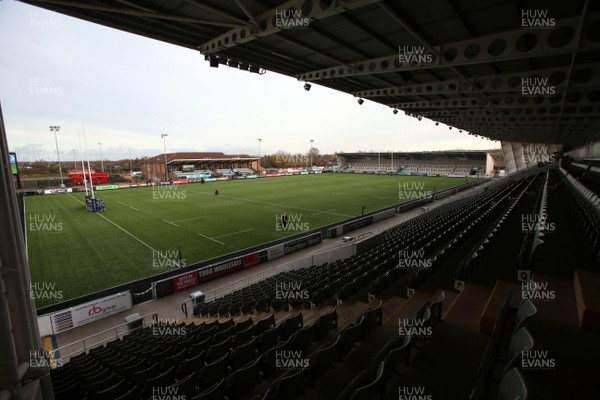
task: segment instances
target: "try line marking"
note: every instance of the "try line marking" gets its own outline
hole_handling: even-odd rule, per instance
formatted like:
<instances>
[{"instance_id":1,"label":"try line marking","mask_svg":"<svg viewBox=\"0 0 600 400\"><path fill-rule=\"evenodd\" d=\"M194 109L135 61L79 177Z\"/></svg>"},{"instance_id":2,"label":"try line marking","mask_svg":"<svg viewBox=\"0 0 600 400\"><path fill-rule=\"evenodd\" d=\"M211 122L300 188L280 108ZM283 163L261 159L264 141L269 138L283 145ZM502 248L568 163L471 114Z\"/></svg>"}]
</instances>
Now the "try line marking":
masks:
<instances>
[{"instance_id":1,"label":"try line marking","mask_svg":"<svg viewBox=\"0 0 600 400\"><path fill-rule=\"evenodd\" d=\"M172 222L165 219L162 219L163 221L178 227L179 225L176 224Z\"/></svg>"},{"instance_id":2,"label":"try line marking","mask_svg":"<svg viewBox=\"0 0 600 400\"><path fill-rule=\"evenodd\" d=\"M226 244L222 242L210 237L204 235L200 233L198 233L198 235L215 242L221 244L221 245L225 245Z\"/></svg>"},{"instance_id":3,"label":"try line marking","mask_svg":"<svg viewBox=\"0 0 600 400\"><path fill-rule=\"evenodd\" d=\"M149 245L134 235L117 224L100 213L94 213L96 214L100 217L104 219L115 226L119 229L139 242L146 247L153 251L153 254L161 254L160 252ZM76 198L71 194L68 195L73 198L76 201L85 206L85 203L84 203ZM163 257L171 263L176 267L178 267L178 265L174 262L168 258Z\"/></svg>"}]
</instances>

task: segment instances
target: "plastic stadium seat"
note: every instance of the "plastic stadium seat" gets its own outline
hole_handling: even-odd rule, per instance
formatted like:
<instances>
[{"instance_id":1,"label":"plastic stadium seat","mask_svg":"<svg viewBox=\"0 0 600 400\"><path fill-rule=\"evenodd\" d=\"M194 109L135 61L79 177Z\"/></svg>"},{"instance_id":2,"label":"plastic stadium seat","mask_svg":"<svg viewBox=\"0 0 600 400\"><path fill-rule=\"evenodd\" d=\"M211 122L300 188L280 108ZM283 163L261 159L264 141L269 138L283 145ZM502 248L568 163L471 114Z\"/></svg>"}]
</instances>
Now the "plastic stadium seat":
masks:
<instances>
[{"instance_id":1,"label":"plastic stadium seat","mask_svg":"<svg viewBox=\"0 0 600 400\"><path fill-rule=\"evenodd\" d=\"M354 394L352 395L351 400L370 400L382 397L383 388L384 384L383 377L385 368L385 364L383 361L378 367L375 379L372 382L365 386L361 387L354 391Z\"/></svg>"},{"instance_id":2,"label":"plastic stadium seat","mask_svg":"<svg viewBox=\"0 0 600 400\"><path fill-rule=\"evenodd\" d=\"M258 336L264 332L265 331L275 326L275 320L274 315L272 315L267 318L257 321L255 325L256 330L255 335Z\"/></svg>"},{"instance_id":3,"label":"plastic stadium seat","mask_svg":"<svg viewBox=\"0 0 600 400\"><path fill-rule=\"evenodd\" d=\"M308 375L308 370L303 368L296 370L293 369L287 372L272 385L269 390L271 394L271 399L276 400L295 400L301 395Z\"/></svg>"},{"instance_id":4,"label":"plastic stadium seat","mask_svg":"<svg viewBox=\"0 0 600 400\"><path fill-rule=\"evenodd\" d=\"M191 398L197 394L196 383L196 373L192 373L182 379L181 379L171 386L176 388L176 398L184 398L188 399Z\"/></svg>"},{"instance_id":5,"label":"plastic stadium seat","mask_svg":"<svg viewBox=\"0 0 600 400\"><path fill-rule=\"evenodd\" d=\"M112 400L119 395L123 393L126 393L128 386L125 380L121 379L119 382L96 393L93 397L94 400Z\"/></svg>"},{"instance_id":6,"label":"plastic stadium seat","mask_svg":"<svg viewBox=\"0 0 600 400\"><path fill-rule=\"evenodd\" d=\"M337 328L337 306L329 313L322 315L318 320L317 337L319 340L323 338L328 334L331 329Z\"/></svg>"},{"instance_id":7,"label":"plastic stadium seat","mask_svg":"<svg viewBox=\"0 0 600 400\"><path fill-rule=\"evenodd\" d=\"M303 350L309 347L312 341L316 340L318 324L315 320L311 325L303 327L303 328L297 331L294 335L293 343L295 348L299 350Z\"/></svg>"},{"instance_id":8,"label":"plastic stadium seat","mask_svg":"<svg viewBox=\"0 0 600 400\"><path fill-rule=\"evenodd\" d=\"M333 343L326 347L322 348L313 354L310 361L310 367L311 375L310 373L311 384L314 385L318 379L322 377L328 369L332 367L335 362L338 358L339 348L341 342L340 339L340 335L338 335Z\"/></svg>"},{"instance_id":9,"label":"plastic stadium seat","mask_svg":"<svg viewBox=\"0 0 600 400\"><path fill-rule=\"evenodd\" d=\"M180 365L177 374L178 377L181 378L188 375L193 372L196 373L204 364L205 356L206 352L202 352L193 356L193 357L183 361Z\"/></svg>"},{"instance_id":10,"label":"plastic stadium seat","mask_svg":"<svg viewBox=\"0 0 600 400\"><path fill-rule=\"evenodd\" d=\"M253 322L252 317L250 317L246 319L235 324L235 332L239 332L247 329L248 328L253 326Z\"/></svg>"},{"instance_id":11,"label":"plastic stadium seat","mask_svg":"<svg viewBox=\"0 0 600 400\"><path fill-rule=\"evenodd\" d=\"M222 380L203 391L199 394L190 400L224 400L227 393L227 387L225 383L225 379Z\"/></svg>"},{"instance_id":12,"label":"plastic stadium seat","mask_svg":"<svg viewBox=\"0 0 600 400\"><path fill-rule=\"evenodd\" d=\"M515 317L514 332L518 330L527 319L531 317L537 313L537 309L533 303L529 300L526 300L521 303L517 309Z\"/></svg>"},{"instance_id":13,"label":"plastic stadium seat","mask_svg":"<svg viewBox=\"0 0 600 400\"><path fill-rule=\"evenodd\" d=\"M522 375L518 368L511 368L502 378L498 391L498 400L527 400L528 396L528 390Z\"/></svg>"},{"instance_id":14,"label":"plastic stadium seat","mask_svg":"<svg viewBox=\"0 0 600 400\"><path fill-rule=\"evenodd\" d=\"M116 398L113 399L115 400L139 400L141 397L141 393L140 389L136 386L134 386L127 392L121 396ZM62 398L57 396L56 399ZM67 398L69 397L64 397Z\"/></svg>"},{"instance_id":15,"label":"plastic stadium seat","mask_svg":"<svg viewBox=\"0 0 600 400\"><path fill-rule=\"evenodd\" d=\"M263 332L259 338L259 351L264 352L275 346L279 342L280 332L280 327L275 327L277 328L272 328Z\"/></svg>"},{"instance_id":16,"label":"plastic stadium seat","mask_svg":"<svg viewBox=\"0 0 600 400\"><path fill-rule=\"evenodd\" d=\"M251 340L254 336L255 329L254 326L250 326L244 330L239 331L235 334L233 338L233 342L235 346L239 346L244 344Z\"/></svg>"},{"instance_id":17,"label":"plastic stadium seat","mask_svg":"<svg viewBox=\"0 0 600 400\"><path fill-rule=\"evenodd\" d=\"M239 369L229 376L226 381L228 388L228 398L231 400L237 400L241 398L245 395L259 382L260 374L260 358L256 358L254 361Z\"/></svg>"},{"instance_id":18,"label":"plastic stadium seat","mask_svg":"<svg viewBox=\"0 0 600 400\"><path fill-rule=\"evenodd\" d=\"M226 355L210 364L207 365L199 372L198 385L201 391L213 385L221 380L226 378L229 373L229 352Z\"/></svg>"},{"instance_id":19,"label":"plastic stadium seat","mask_svg":"<svg viewBox=\"0 0 600 400\"><path fill-rule=\"evenodd\" d=\"M174 383L175 377L175 368L171 366L171 368L167 370L159 375L154 377L147 380L144 387L144 391L146 395L152 395L153 388L169 386Z\"/></svg>"},{"instance_id":20,"label":"plastic stadium seat","mask_svg":"<svg viewBox=\"0 0 600 400\"><path fill-rule=\"evenodd\" d=\"M355 343L363 340L364 326L364 317L361 317L358 323L355 324L344 329L341 334L341 338L340 355L339 359L342 360L354 347Z\"/></svg>"},{"instance_id":21,"label":"plastic stadium seat","mask_svg":"<svg viewBox=\"0 0 600 400\"><path fill-rule=\"evenodd\" d=\"M232 352L231 359L231 365L233 372L240 368L247 364L253 360L258 356L257 350L257 346L258 338L254 338L253 340L245 344L235 348Z\"/></svg>"},{"instance_id":22,"label":"plastic stadium seat","mask_svg":"<svg viewBox=\"0 0 600 400\"><path fill-rule=\"evenodd\" d=\"M337 400L349 400L357 388L361 387L368 383L369 379L369 374L366 370L362 370L343 390L338 396Z\"/></svg>"},{"instance_id":23,"label":"plastic stadium seat","mask_svg":"<svg viewBox=\"0 0 600 400\"><path fill-rule=\"evenodd\" d=\"M397 370L398 366L403 362L404 362L406 368L410 361L412 341L410 336L404 336L401 341L397 342L401 345L392 349L387 355L384 360L385 366L386 375L384 377L384 381L388 378L390 374Z\"/></svg>"},{"instance_id":24,"label":"plastic stadium seat","mask_svg":"<svg viewBox=\"0 0 600 400\"><path fill-rule=\"evenodd\" d=\"M233 337L229 336L226 339L219 343L213 345L208 349L207 354L206 361L211 362L216 360L220 358L224 355L228 353L232 345L233 341Z\"/></svg>"},{"instance_id":25,"label":"plastic stadium seat","mask_svg":"<svg viewBox=\"0 0 600 400\"><path fill-rule=\"evenodd\" d=\"M303 326L303 319L302 312L299 312L298 314L283 321L281 325L282 329L281 333L283 338L287 339Z\"/></svg>"}]
</instances>

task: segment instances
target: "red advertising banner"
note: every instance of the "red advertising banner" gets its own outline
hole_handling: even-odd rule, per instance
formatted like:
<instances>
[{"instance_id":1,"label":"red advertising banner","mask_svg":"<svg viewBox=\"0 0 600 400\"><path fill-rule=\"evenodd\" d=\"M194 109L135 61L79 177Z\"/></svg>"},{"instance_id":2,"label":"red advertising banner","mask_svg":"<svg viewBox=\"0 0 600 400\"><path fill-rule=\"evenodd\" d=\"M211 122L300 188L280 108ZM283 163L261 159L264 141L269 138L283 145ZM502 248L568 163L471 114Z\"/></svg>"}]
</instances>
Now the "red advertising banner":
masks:
<instances>
[{"instance_id":1,"label":"red advertising banner","mask_svg":"<svg viewBox=\"0 0 600 400\"><path fill-rule=\"evenodd\" d=\"M190 272L185 274L174 277L172 281L173 283L173 291L176 292L186 288L191 287L197 285L197 272Z\"/></svg>"},{"instance_id":2,"label":"red advertising banner","mask_svg":"<svg viewBox=\"0 0 600 400\"><path fill-rule=\"evenodd\" d=\"M254 254L250 254L243 257L243 267L244 269L252 267L258 265L260 261L259 257L259 253L252 253Z\"/></svg>"},{"instance_id":3,"label":"red advertising banner","mask_svg":"<svg viewBox=\"0 0 600 400\"><path fill-rule=\"evenodd\" d=\"M175 180L174 179L173 184L188 184L189 182L189 180L187 179L184 179L180 180Z\"/></svg>"}]
</instances>

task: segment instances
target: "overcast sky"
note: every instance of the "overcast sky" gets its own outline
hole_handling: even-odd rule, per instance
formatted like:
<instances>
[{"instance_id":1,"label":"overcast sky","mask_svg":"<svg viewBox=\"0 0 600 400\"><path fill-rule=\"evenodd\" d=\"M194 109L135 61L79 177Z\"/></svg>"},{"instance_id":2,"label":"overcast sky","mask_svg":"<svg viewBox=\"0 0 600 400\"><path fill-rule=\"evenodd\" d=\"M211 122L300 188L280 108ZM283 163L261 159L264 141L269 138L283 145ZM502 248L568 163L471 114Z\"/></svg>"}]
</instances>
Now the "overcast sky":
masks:
<instances>
[{"instance_id":1,"label":"overcast sky","mask_svg":"<svg viewBox=\"0 0 600 400\"><path fill-rule=\"evenodd\" d=\"M11 0L2 0L0 4L0 98L11 151L16 151L20 161L57 159L54 136L49 129L50 124L61 126L58 136L61 159L69 161L79 157L79 133L85 129L89 159L99 159L101 142L103 159L127 159L130 148L132 157L152 156L163 152L162 132L167 134L166 151L220 151L230 154L258 154L258 138L262 138L261 154L270 154L281 150L292 153L309 151L311 138L321 153L364 151L407 151L499 148L499 143L479 139L424 119L420 122L400 112L396 115L387 107L366 100L361 106L353 96L313 84L311 91L303 90L303 82L271 72L259 75L224 66L212 69L198 52L57 14Z\"/></svg>"}]
</instances>

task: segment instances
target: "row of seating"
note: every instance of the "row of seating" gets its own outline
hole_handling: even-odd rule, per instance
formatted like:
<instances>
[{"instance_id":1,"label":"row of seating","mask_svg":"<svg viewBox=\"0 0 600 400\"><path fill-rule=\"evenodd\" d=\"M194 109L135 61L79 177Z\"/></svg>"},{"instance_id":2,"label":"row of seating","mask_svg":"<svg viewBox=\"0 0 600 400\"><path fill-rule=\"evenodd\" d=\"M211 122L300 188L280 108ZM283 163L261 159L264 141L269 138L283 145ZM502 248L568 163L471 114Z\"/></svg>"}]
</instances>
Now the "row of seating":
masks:
<instances>
[{"instance_id":1,"label":"row of seating","mask_svg":"<svg viewBox=\"0 0 600 400\"><path fill-rule=\"evenodd\" d=\"M525 179L502 197L496 203L492 205L492 209L500 205L504 200L508 200L510 203L508 207L495 221L491 223L488 229L467 253L458 266L456 273L456 280L466 282L472 277L482 258L489 250L497 234L498 231L509 218L515 208L519 203L535 181L536 177L534 176L529 179ZM515 197L511 198L515 193L519 194Z\"/></svg>"},{"instance_id":2,"label":"row of seating","mask_svg":"<svg viewBox=\"0 0 600 400\"><path fill-rule=\"evenodd\" d=\"M596 255L596 259L600 260L600 196L592 191L561 167L558 167L559 173L568 190L569 196L573 204L577 214L577 219L586 239L592 250L592 253Z\"/></svg>"},{"instance_id":3,"label":"row of seating","mask_svg":"<svg viewBox=\"0 0 600 400\"><path fill-rule=\"evenodd\" d=\"M272 315L253 324L251 318L235 323L233 319L197 324L172 324L158 325L160 332L156 332L157 326L146 327L120 340L108 342L106 346L96 348L72 358L66 365L50 372L57 398L100 399L144 399L152 397L152 392L158 387L173 387L188 398L204 398L206 391L213 392L213 385L221 384L230 399L239 399L258 382L251 378L256 370L268 377L272 372L274 350L285 344L295 349L302 349L312 342L323 338L329 330L337 328L337 312L335 308L330 312L323 314L309 327L303 328L303 317L301 313L288 317L277 326Z\"/></svg>"}]
</instances>

